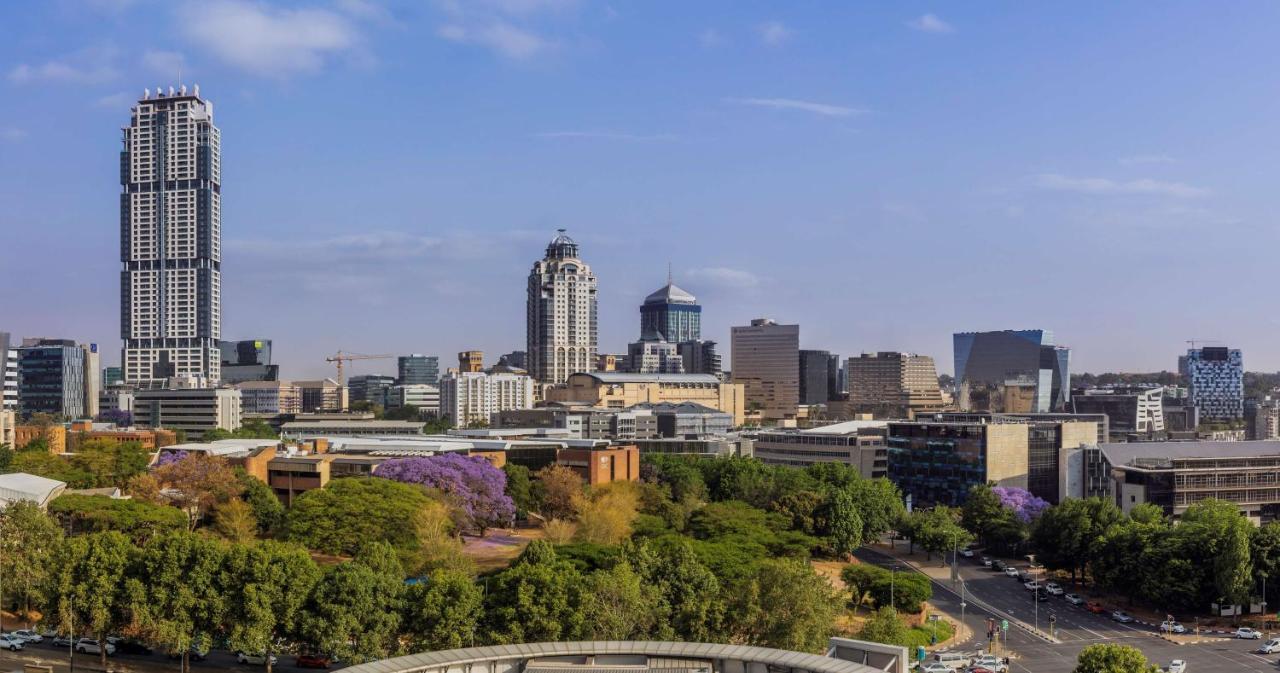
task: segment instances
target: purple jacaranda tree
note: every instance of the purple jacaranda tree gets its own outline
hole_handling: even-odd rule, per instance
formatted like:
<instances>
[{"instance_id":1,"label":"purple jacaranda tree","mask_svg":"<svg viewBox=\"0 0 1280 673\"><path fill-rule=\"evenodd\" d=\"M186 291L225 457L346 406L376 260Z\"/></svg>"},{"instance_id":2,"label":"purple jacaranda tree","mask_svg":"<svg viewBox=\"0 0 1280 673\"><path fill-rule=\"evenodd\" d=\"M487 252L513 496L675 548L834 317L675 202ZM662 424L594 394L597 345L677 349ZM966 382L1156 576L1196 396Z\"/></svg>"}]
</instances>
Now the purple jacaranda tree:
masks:
<instances>
[{"instance_id":1,"label":"purple jacaranda tree","mask_svg":"<svg viewBox=\"0 0 1280 673\"><path fill-rule=\"evenodd\" d=\"M389 460L377 467L373 475L402 482L422 485L443 492L461 511L467 521L482 533L488 527L509 525L514 518L515 508L512 499L505 494L506 476L502 470L495 468L487 459L454 453L448 453L429 457L415 457Z\"/></svg>"},{"instance_id":2,"label":"purple jacaranda tree","mask_svg":"<svg viewBox=\"0 0 1280 673\"><path fill-rule=\"evenodd\" d=\"M999 498L1002 506L1013 511L1016 517L1023 523L1028 523L1037 518L1050 506L1048 502L1032 494L1024 488L998 486L991 489Z\"/></svg>"},{"instance_id":3,"label":"purple jacaranda tree","mask_svg":"<svg viewBox=\"0 0 1280 673\"><path fill-rule=\"evenodd\" d=\"M100 412L96 418L97 422L112 423L119 427L130 427L132 424L132 413L126 410L120 409L105 409Z\"/></svg>"},{"instance_id":4,"label":"purple jacaranda tree","mask_svg":"<svg viewBox=\"0 0 1280 673\"><path fill-rule=\"evenodd\" d=\"M159 468L179 461L184 459L189 455L187 451L183 450L176 450L172 451L162 450L152 468Z\"/></svg>"}]
</instances>

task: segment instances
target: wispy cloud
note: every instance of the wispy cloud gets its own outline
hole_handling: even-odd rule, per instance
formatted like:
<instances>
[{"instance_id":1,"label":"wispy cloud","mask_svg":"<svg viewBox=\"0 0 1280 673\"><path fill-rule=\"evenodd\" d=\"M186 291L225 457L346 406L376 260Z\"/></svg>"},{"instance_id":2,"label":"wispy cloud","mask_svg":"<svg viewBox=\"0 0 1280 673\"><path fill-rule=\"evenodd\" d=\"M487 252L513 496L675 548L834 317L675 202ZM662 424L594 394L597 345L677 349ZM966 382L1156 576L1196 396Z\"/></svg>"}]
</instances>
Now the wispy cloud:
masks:
<instances>
[{"instance_id":1,"label":"wispy cloud","mask_svg":"<svg viewBox=\"0 0 1280 673\"><path fill-rule=\"evenodd\" d=\"M796 110L824 116L843 117L864 114L867 110L858 108L796 99L780 98L731 98L726 100L736 104L777 109Z\"/></svg>"},{"instance_id":2,"label":"wispy cloud","mask_svg":"<svg viewBox=\"0 0 1280 673\"><path fill-rule=\"evenodd\" d=\"M535 137L545 139L584 139L611 140L637 142L660 141L674 140L676 136L669 134L638 134L618 132L598 131L553 131L551 132L542 132L534 134Z\"/></svg>"},{"instance_id":3,"label":"wispy cloud","mask_svg":"<svg viewBox=\"0 0 1280 673\"><path fill-rule=\"evenodd\" d=\"M256 75L277 78L316 71L333 58L358 56L361 37L358 27L348 16L327 9L309 8L294 9L273 7L241 0L207 0L185 5L180 18L182 30L191 41L227 63Z\"/></svg>"},{"instance_id":4,"label":"wispy cloud","mask_svg":"<svg viewBox=\"0 0 1280 673\"><path fill-rule=\"evenodd\" d=\"M121 109L127 107L131 100L131 97L128 93L122 92L115 93L103 96L95 100L94 105L97 107L112 109Z\"/></svg>"},{"instance_id":5,"label":"wispy cloud","mask_svg":"<svg viewBox=\"0 0 1280 673\"><path fill-rule=\"evenodd\" d=\"M575 9L580 3L576 0L438 0L436 4L448 18L436 31L438 36L449 41L483 47L506 59L520 61L536 58L554 50L558 45L556 41L545 36L531 25L540 14L557 13Z\"/></svg>"},{"instance_id":6,"label":"wispy cloud","mask_svg":"<svg viewBox=\"0 0 1280 673\"><path fill-rule=\"evenodd\" d=\"M685 274L690 278L711 285L732 289L741 289L757 287L763 282L761 277L749 271L725 267L704 267L690 270Z\"/></svg>"},{"instance_id":7,"label":"wispy cloud","mask_svg":"<svg viewBox=\"0 0 1280 673\"><path fill-rule=\"evenodd\" d=\"M177 74L185 67L185 59L183 54L174 51L154 50L147 50L142 57L142 65L156 73L176 78Z\"/></svg>"},{"instance_id":8,"label":"wispy cloud","mask_svg":"<svg viewBox=\"0 0 1280 673\"><path fill-rule=\"evenodd\" d=\"M423 258L441 250L443 241L439 238L392 231L373 231L336 237L295 240L269 239L228 239L224 245L228 250L245 256L296 259L301 256L323 262L359 263L382 263Z\"/></svg>"},{"instance_id":9,"label":"wispy cloud","mask_svg":"<svg viewBox=\"0 0 1280 673\"><path fill-rule=\"evenodd\" d=\"M1160 154L1149 154L1147 155L1136 155L1118 158L1118 163L1128 166L1133 165L1174 164L1178 161L1171 156Z\"/></svg>"},{"instance_id":10,"label":"wispy cloud","mask_svg":"<svg viewBox=\"0 0 1280 673\"><path fill-rule=\"evenodd\" d=\"M758 35L762 43L768 46L774 47L783 45L791 39L794 35L794 31L779 21L770 21L760 24L757 28Z\"/></svg>"},{"instance_id":11,"label":"wispy cloud","mask_svg":"<svg viewBox=\"0 0 1280 673\"><path fill-rule=\"evenodd\" d=\"M728 42L727 38L719 31L713 28L707 28L698 35L698 44L704 48L711 49L723 46Z\"/></svg>"},{"instance_id":12,"label":"wispy cloud","mask_svg":"<svg viewBox=\"0 0 1280 673\"><path fill-rule=\"evenodd\" d=\"M516 26L505 21L496 21L470 27L457 23L446 24L437 30L437 35L449 41L466 44L473 44L486 47L507 58L515 60L525 60L541 55L553 47L553 43L533 32Z\"/></svg>"},{"instance_id":13,"label":"wispy cloud","mask_svg":"<svg viewBox=\"0 0 1280 673\"><path fill-rule=\"evenodd\" d=\"M1127 181L1119 181L1105 178L1089 177L1071 177L1058 174L1040 174L1032 178L1032 184L1040 189L1098 195L1151 195L1184 198L1200 197L1209 194L1209 190L1177 182L1167 182L1146 178Z\"/></svg>"},{"instance_id":14,"label":"wispy cloud","mask_svg":"<svg viewBox=\"0 0 1280 673\"><path fill-rule=\"evenodd\" d=\"M26 138L28 134L24 129L8 126L0 126L0 140L8 142L15 142L20 141Z\"/></svg>"},{"instance_id":15,"label":"wispy cloud","mask_svg":"<svg viewBox=\"0 0 1280 673\"><path fill-rule=\"evenodd\" d=\"M931 13L927 13L907 22L907 25L911 28L921 32L937 34L946 34L955 32L955 28L951 25L936 15Z\"/></svg>"},{"instance_id":16,"label":"wispy cloud","mask_svg":"<svg viewBox=\"0 0 1280 673\"><path fill-rule=\"evenodd\" d=\"M9 79L16 84L41 83L60 83L101 84L115 79L120 74L114 65L116 49L108 47L96 47L82 50L40 63L21 63L11 69L8 74Z\"/></svg>"}]
</instances>

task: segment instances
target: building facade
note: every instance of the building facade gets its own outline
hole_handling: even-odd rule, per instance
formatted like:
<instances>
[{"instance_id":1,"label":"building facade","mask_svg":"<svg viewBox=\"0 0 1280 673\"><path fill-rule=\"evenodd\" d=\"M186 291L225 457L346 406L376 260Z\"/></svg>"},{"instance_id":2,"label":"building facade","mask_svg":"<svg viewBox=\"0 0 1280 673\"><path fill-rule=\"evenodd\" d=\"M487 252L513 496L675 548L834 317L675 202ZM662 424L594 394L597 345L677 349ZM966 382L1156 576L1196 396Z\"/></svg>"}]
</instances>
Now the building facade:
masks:
<instances>
[{"instance_id":1,"label":"building facade","mask_svg":"<svg viewBox=\"0 0 1280 673\"><path fill-rule=\"evenodd\" d=\"M412 354L405 356L397 357L397 384L416 385L420 384L437 385L439 381L439 361L437 356L429 356L421 354Z\"/></svg>"},{"instance_id":2,"label":"building facade","mask_svg":"<svg viewBox=\"0 0 1280 673\"><path fill-rule=\"evenodd\" d=\"M809 405L824 404L839 397L839 356L823 350L800 350L798 364L799 404Z\"/></svg>"},{"instance_id":3,"label":"building facade","mask_svg":"<svg viewBox=\"0 0 1280 673\"><path fill-rule=\"evenodd\" d=\"M626 372L650 374L661 373L675 374L684 373L684 360L680 353L678 345L662 339L636 341L628 345L628 355L626 359Z\"/></svg>"},{"instance_id":4,"label":"building facade","mask_svg":"<svg viewBox=\"0 0 1280 673\"><path fill-rule=\"evenodd\" d=\"M1070 405L1075 414L1105 414L1109 422L1109 436L1106 441L1128 441L1130 437L1136 440L1144 436L1151 437L1165 432L1163 409L1163 386L1149 387L1122 387L1102 389L1084 389L1073 392Z\"/></svg>"},{"instance_id":5,"label":"building facade","mask_svg":"<svg viewBox=\"0 0 1280 673\"><path fill-rule=\"evenodd\" d=\"M484 356L483 351L475 350L471 350L458 353L458 367L460 372L480 372L484 371Z\"/></svg>"},{"instance_id":6,"label":"building facade","mask_svg":"<svg viewBox=\"0 0 1280 673\"><path fill-rule=\"evenodd\" d=\"M303 380L295 381L294 385L299 389L301 404L301 411L305 413L346 411L349 403L346 387L331 379L327 378L318 380Z\"/></svg>"},{"instance_id":7,"label":"building facade","mask_svg":"<svg viewBox=\"0 0 1280 673\"><path fill-rule=\"evenodd\" d=\"M233 386L241 392L242 410L243 414L261 414L268 415L301 413L302 409L301 390L289 381L244 381Z\"/></svg>"},{"instance_id":8,"label":"building facade","mask_svg":"<svg viewBox=\"0 0 1280 673\"><path fill-rule=\"evenodd\" d=\"M913 418L918 414L940 411L944 405L933 358L909 353L891 352L875 352L849 358L845 367L849 409L859 413L871 413L878 417Z\"/></svg>"},{"instance_id":9,"label":"building facade","mask_svg":"<svg viewBox=\"0 0 1280 673\"><path fill-rule=\"evenodd\" d=\"M434 417L439 415L441 399L439 386L423 384L415 385L397 385L388 389L386 397L386 408L390 409L406 406L412 406L419 410L420 415Z\"/></svg>"},{"instance_id":10,"label":"building facade","mask_svg":"<svg viewBox=\"0 0 1280 673\"><path fill-rule=\"evenodd\" d=\"M573 373L594 371L598 355L597 332L597 280L590 268L580 257L578 245L561 230L548 246L543 259L535 262L527 280L527 354L529 374L540 387L562 383Z\"/></svg>"},{"instance_id":11,"label":"building facade","mask_svg":"<svg viewBox=\"0 0 1280 673\"><path fill-rule=\"evenodd\" d=\"M100 402L99 397L102 390L102 373L99 350L96 343L80 344L83 353L84 369L83 375L84 383L83 415L91 419L98 416L100 408Z\"/></svg>"},{"instance_id":12,"label":"building facade","mask_svg":"<svg viewBox=\"0 0 1280 673\"><path fill-rule=\"evenodd\" d=\"M748 409L760 412L764 419L782 419L795 417L799 401L799 325L781 325L767 318L751 320L751 325L731 327L731 373L734 382L743 385Z\"/></svg>"},{"instance_id":13,"label":"building facade","mask_svg":"<svg viewBox=\"0 0 1280 673\"><path fill-rule=\"evenodd\" d=\"M642 404L693 402L732 415L735 426L741 425L744 419L745 409L743 386L739 383L725 383L713 376L702 374L642 374L597 372L574 374L563 384L547 389L546 401L618 409L624 409Z\"/></svg>"},{"instance_id":14,"label":"building facade","mask_svg":"<svg viewBox=\"0 0 1280 673\"><path fill-rule=\"evenodd\" d=\"M701 307L693 295L676 286L669 277L666 285L647 296L640 308L642 338L656 338L675 343L701 340Z\"/></svg>"},{"instance_id":15,"label":"building facade","mask_svg":"<svg viewBox=\"0 0 1280 673\"><path fill-rule=\"evenodd\" d=\"M221 376L222 383L233 384L248 381L279 381L279 366L271 363L272 340L258 339L257 340L219 341Z\"/></svg>"},{"instance_id":16,"label":"building facade","mask_svg":"<svg viewBox=\"0 0 1280 673\"><path fill-rule=\"evenodd\" d=\"M701 340L680 342L677 346L683 362L683 369L685 373L705 374L723 378L722 356L717 352L716 342L712 341Z\"/></svg>"},{"instance_id":17,"label":"building facade","mask_svg":"<svg viewBox=\"0 0 1280 673\"><path fill-rule=\"evenodd\" d=\"M1198 410L1200 422L1222 422L1242 419L1244 415L1243 377L1244 373L1242 350L1223 347L1203 347L1198 349L1189 349L1184 357L1180 359L1180 371L1188 387L1190 404Z\"/></svg>"},{"instance_id":18,"label":"building facade","mask_svg":"<svg viewBox=\"0 0 1280 673\"><path fill-rule=\"evenodd\" d=\"M958 333L953 336L957 403L961 410L1006 413L1039 413L1064 410L1070 399L1070 349L1054 345L1053 333L1045 330L1006 330L989 332Z\"/></svg>"},{"instance_id":19,"label":"building facade","mask_svg":"<svg viewBox=\"0 0 1280 673\"><path fill-rule=\"evenodd\" d=\"M134 421L138 426L185 432L188 439L199 439L207 432L214 429L233 431L241 427L242 421L241 391L231 388L186 388L182 389L154 389L140 390L136 393L134 405Z\"/></svg>"},{"instance_id":20,"label":"building facade","mask_svg":"<svg viewBox=\"0 0 1280 673\"><path fill-rule=\"evenodd\" d=\"M34 338L25 340L19 349L19 398L22 414L27 417L34 413L43 413L61 416L72 420L85 417L85 351L72 340Z\"/></svg>"},{"instance_id":21,"label":"building facade","mask_svg":"<svg viewBox=\"0 0 1280 673\"><path fill-rule=\"evenodd\" d=\"M0 410L17 411L19 407L19 351L9 332L0 332Z\"/></svg>"},{"instance_id":22,"label":"building facade","mask_svg":"<svg viewBox=\"0 0 1280 673\"><path fill-rule=\"evenodd\" d=\"M888 477L888 451L886 445L887 422L881 421L850 421L827 426L804 430L784 430L762 431L755 436L754 457L768 464L804 467L819 463L841 463L857 468L864 478Z\"/></svg>"},{"instance_id":23,"label":"building facade","mask_svg":"<svg viewBox=\"0 0 1280 673\"><path fill-rule=\"evenodd\" d=\"M173 376L199 375L212 382L220 381L221 267L220 132L213 122L213 105L196 92L188 95L184 86L177 95L171 86L167 95L158 90L153 98L149 92L133 106L130 124L124 130L120 162L122 191L120 200L121 310L122 365L127 383L158 386Z\"/></svg>"},{"instance_id":24,"label":"building facade","mask_svg":"<svg viewBox=\"0 0 1280 673\"><path fill-rule=\"evenodd\" d=\"M385 406L386 402L387 391L396 384L396 377L381 375L359 375L348 378L347 382L348 394L350 403L364 402L372 405Z\"/></svg>"},{"instance_id":25,"label":"building facade","mask_svg":"<svg viewBox=\"0 0 1280 673\"><path fill-rule=\"evenodd\" d=\"M509 373L459 372L442 378L439 394L441 415L451 419L458 428L474 424L489 424L493 415L506 410L527 409L534 405L534 382L529 376Z\"/></svg>"}]
</instances>

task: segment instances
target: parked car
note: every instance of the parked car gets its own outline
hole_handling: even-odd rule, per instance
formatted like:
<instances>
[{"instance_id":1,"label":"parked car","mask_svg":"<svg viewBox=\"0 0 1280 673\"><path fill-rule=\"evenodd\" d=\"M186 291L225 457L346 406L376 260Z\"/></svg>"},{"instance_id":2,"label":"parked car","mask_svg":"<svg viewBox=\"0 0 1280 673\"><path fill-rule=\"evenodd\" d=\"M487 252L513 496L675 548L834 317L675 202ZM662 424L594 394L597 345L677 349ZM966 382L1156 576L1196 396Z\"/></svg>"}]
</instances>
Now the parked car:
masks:
<instances>
[{"instance_id":1,"label":"parked car","mask_svg":"<svg viewBox=\"0 0 1280 673\"><path fill-rule=\"evenodd\" d=\"M1063 595L1064 591L1060 585L1055 582L1049 582L1045 584L1046 591L1052 595Z\"/></svg>"},{"instance_id":2,"label":"parked car","mask_svg":"<svg viewBox=\"0 0 1280 673\"><path fill-rule=\"evenodd\" d=\"M975 555L974 549L967 548L960 551L960 556L967 558L973 558Z\"/></svg>"},{"instance_id":3,"label":"parked car","mask_svg":"<svg viewBox=\"0 0 1280 673\"><path fill-rule=\"evenodd\" d=\"M151 655L155 652L151 647L141 641L129 639L124 639L116 643L117 652L124 654L142 655L147 656Z\"/></svg>"},{"instance_id":4,"label":"parked car","mask_svg":"<svg viewBox=\"0 0 1280 673\"><path fill-rule=\"evenodd\" d=\"M1034 580L1030 580L1023 583L1024 588L1029 591L1034 591L1040 588L1039 583Z\"/></svg>"},{"instance_id":5,"label":"parked car","mask_svg":"<svg viewBox=\"0 0 1280 673\"><path fill-rule=\"evenodd\" d=\"M99 654L105 649L106 655L114 655L116 650L115 646L109 643L100 643L98 640L90 638L80 638L75 645L75 651L84 654Z\"/></svg>"},{"instance_id":6,"label":"parked car","mask_svg":"<svg viewBox=\"0 0 1280 673\"><path fill-rule=\"evenodd\" d=\"M1257 652L1261 654L1272 654L1280 651L1280 638L1273 638L1270 639L1260 646Z\"/></svg>"},{"instance_id":7,"label":"parked car","mask_svg":"<svg viewBox=\"0 0 1280 673\"><path fill-rule=\"evenodd\" d=\"M1174 620L1166 620L1160 624L1160 630L1165 632L1172 633L1182 634L1186 632L1186 628L1178 622Z\"/></svg>"},{"instance_id":8,"label":"parked car","mask_svg":"<svg viewBox=\"0 0 1280 673\"><path fill-rule=\"evenodd\" d=\"M27 629L20 629L12 632L13 635L21 639L26 643L39 643L43 642L43 636L33 630Z\"/></svg>"},{"instance_id":9,"label":"parked car","mask_svg":"<svg viewBox=\"0 0 1280 673\"><path fill-rule=\"evenodd\" d=\"M1240 639L1253 639L1257 640L1262 638L1262 633L1252 628L1244 627L1240 627L1234 633L1234 637Z\"/></svg>"},{"instance_id":10,"label":"parked car","mask_svg":"<svg viewBox=\"0 0 1280 673\"><path fill-rule=\"evenodd\" d=\"M1035 577L1030 573L1026 571L1020 571L1017 576L1018 580L1025 583L1031 581L1035 580Z\"/></svg>"},{"instance_id":11,"label":"parked car","mask_svg":"<svg viewBox=\"0 0 1280 673\"><path fill-rule=\"evenodd\" d=\"M1010 566L1006 566L1003 570L1005 575L1011 577L1015 577L1015 578L1019 576L1019 571L1014 567Z\"/></svg>"},{"instance_id":12,"label":"parked car","mask_svg":"<svg viewBox=\"0 0 1280 673\"><path fill-rule=\"evenodd\" d=\"M1178 660L1174 659L1167 669L1167 673L1186 673L1187 668L1185 660Z\"/></svg>"},{"instance_id":13,"label":"parked car","mask_svg":"<svg viewBox=\"0 0 1280 673\"><path fill-rule=\"evenodd\" d=\"M299 668L312 668L325 669L329 667L330 663L330 658L324 655L308 654L298 655L295 659L295 666ZM952 673L950 668L944 668L945 673Z\"/></svg>"},{"instance_id":14,"label":"parked car","mask_svg":"<svg viewBox=\"0 0 1280 673\"><path fill-rule=\"evenodd\" d=\"M992 669L982 666L973 666L965 670L965 673L998 673Z\"/></svg>"},{"instance_id":15,"label":"parked car","mask_svg":"<svg viewBox=\"0 0 1280 673\"><path fill-rule=\"evenodd\" d=\"M54 635L51 642L53 647L71 647L75 641L70 636Z\"/></svg>"},{"instance_id":16,"label":"parked car","mask_svg":"<svg viewBox=\"0 0 1280 673\"><path fill-rule=\"evenodd\" d=\"M22 638L10 633L3 634L0 634L0 649L6 649L12 651L18 651L24 649L25 642Z\"/></svg>"},{"instance_id":17,"label":"parked car","mask_svg":"<svg viewBox=\"0 0 1280 673\"><path fill-rule=\"evenodd\" d=\"M981 556L981 562L984 567L991 567L993 564L993 559L986 556Z\"/></svg>"},{"instance_id":18,"label":"parked car","mask_svg":"<svg viewBox=\"0 0 1280 673\"><path fill-rule=\"evenodd\" d=\"M992 673L1006 673L1009 667L1004 662L1004 658L990 654L985 654L978 657L974 660L974 666L980 668L992 671Z\"/></svg>"},{"instance_id":19,"label":"parked car","mask_svg":"<svg viewBox=\"0 0 1280 673\"><path fill-rule=\"evenodd\" d=\"M1074 605L1078 606L1084 604L1084 599L1080 596L1076 594L1072 593L1067 593L1062 597L1068 602Z\"/></svg>"},{"instance_id":20,"label":"parked car","mask_svg":"<svg viewBox=\"0 0 1280 673\"><path fill-rule=\"evenodd\" d=\"M263 653L246 653L242 651L237 651L236 656L238 663L256 665L262 665L266 664L268 656L273 667L277 661L277 657L273 655L267 655Z\"/></svg>"},{"instance_id":21,"label":"parked car","mask_svg":"<svg viewBox=\"0 0 1280 673\"><path fill-rule=\"evenodd\" d=\"M1130 623L1136 620L1132 616L1122 610L1116 610L1111 613L1110 618L1119 623Z\"/></svg>"},{"instance_id":22,"label":"parked car","mask_svg":"<svg viewBox=\"0 0 1280 673\"><path fill-rule=\"evenodd\" d=\"M1051 595L1046 591L1042 588L1036 589L1035 596L1035 600L1042 602L1047 601L1051 599Z\"/></svg>"},{"instance_id":23,"label":"parked car","mask_svg":"<svg viewBox=\"0 0 1280 673\"><path fill-rule=\"evenodd\" d=\"M1085 609L1094 614L1104 614L1108 611L1101 603L1094 601L1090 601L1085 604Z\"/></svg>"}]
</instances>

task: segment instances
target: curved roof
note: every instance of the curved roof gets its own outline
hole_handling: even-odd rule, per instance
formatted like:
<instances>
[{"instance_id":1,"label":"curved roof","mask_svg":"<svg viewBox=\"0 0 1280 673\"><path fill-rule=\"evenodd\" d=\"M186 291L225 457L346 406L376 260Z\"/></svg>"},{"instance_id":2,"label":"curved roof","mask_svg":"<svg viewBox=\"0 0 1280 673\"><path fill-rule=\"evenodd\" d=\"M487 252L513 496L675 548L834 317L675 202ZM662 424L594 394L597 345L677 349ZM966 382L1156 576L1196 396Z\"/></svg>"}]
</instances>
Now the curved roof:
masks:
<instances>
[{"instance_id":1,"label":"curved roof","mask_svg":"<svg viewBox=\"0 0 1280 673\"><path fill-rule=\"evenodd\" d=\"M670 281L665 286L648 295L644 301L645 304L665 303L688 304L693 304L697 302L695 296L680 288Z\"/></svg>"},{"instance_id":2,"label":"curved roof","mask_svg":"<svg viewBox=\"0 0 1280 673\"><path fill-rule=\"evenodd\" d=\"M879 673L880 669L846 660L806 653L740 645L659 641L578 641L566 642L528 643L468 648L421 653L357 665L344 669L348 673L434 673L458 666L493 661L547 657L604 654L621 655L630 654L669 658L678 657L714 660L731 660L765 664L771 668L800 670L812 673Z\"/></svg>"},{"instance_id":3,"label":"curved roof","mask_svg":"<svg viewBox=\"0 0 1280 673\"><path fill-rule=\"evenodd\" d=\"M546 251L546 259L557 259L578 258L578 244L565 233L566 229L558 229L558 234L549 244Z\"/></svg>"}]
</instances>

